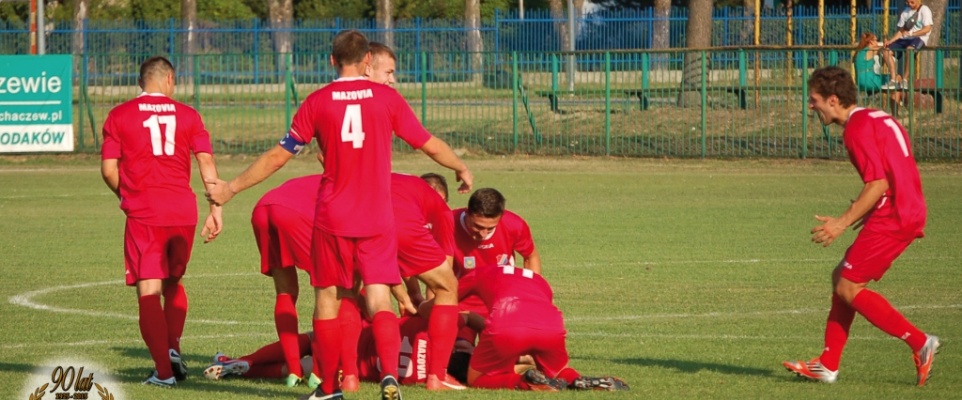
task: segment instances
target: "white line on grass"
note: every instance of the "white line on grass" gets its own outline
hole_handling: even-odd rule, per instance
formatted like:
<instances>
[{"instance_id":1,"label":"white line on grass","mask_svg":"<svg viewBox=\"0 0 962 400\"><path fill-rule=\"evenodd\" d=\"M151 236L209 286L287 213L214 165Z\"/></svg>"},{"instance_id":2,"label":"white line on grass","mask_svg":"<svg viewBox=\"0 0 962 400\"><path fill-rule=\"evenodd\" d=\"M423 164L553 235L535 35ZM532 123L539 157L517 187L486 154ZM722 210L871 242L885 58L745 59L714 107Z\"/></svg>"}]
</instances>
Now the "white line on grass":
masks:
<instances>
[{"instance_id":1,"label":"white line on grass","mask_svg":"<svg viewBox=\"0 0 962 400\"><path fill-rule=\"evenodd\" d=\"M566 317L565 321L571 323L584 323L639 320L658 319L708 318L761 317L779 315L791 315L817 313L827 313L829 309L823 308L812 308L810 309L780 310L763 311L741 312L722 312L688 313L646 314L607 316L602 316ZM962 304L952 304L950 305L918 305L898 306L897 309L902 310L920 310L953 309L962 308Z\"/></svg>"},{"instance_id":2,"label":"white line on grass","mask_svg":"<svg viewBox=\"0 0 962 400\"><path fill-rule=\"evenodd\" d=\"M8 302L12 304L28 308L58 313L76 314L80 315L135 320L139 319L137 315L114 313L110 312L64 308L43 304L33 301L34 297L67 290L84 289L97 286L116 285L124 285L124 281L116 280L95 282L72 285L56 286L27 292L9 297ZM221 325L254 325L273 326L273 322L266 321L248 322L224 320L194 319L190 318L188 322L195 323ZM256 275L253 273L234 273L230 274L219 274L193 275L184 278L194 278L239 276Z\"/></svg>"},{"instance_id":3,"label":"white line on grass","mask_svg":"<svg viewBox=\"0 0 962 400\"><path fill-rule=\"evenodd\" d=\"M634 261L622 261L602 262L602 263L591 261L570 263L571 266L592 267L601 267L617 265L655 266L660 265L715 264L747 264L770 263L838 263L840 258L813 258L811 259L738 259L716 260L678 260L646 261L642 260ZM956 256L940 256L936 257L899 257L900 260L922 261L945 260L955 260L960 258Z\"/></svg>"},{"instance_id":4,"label":"white line on grass","mask_svg":"<svg viewBox=\"0 0 962 400\"><path fill-rule=\"evenodd\" d=\"M657 339L680 340L721 340L780 341L795 341L818 340L824 339L822 335L802 336L761 336L720 334L716 335L692 334L665 334L643 333L618 333L600 332L568 331L568 336L587 337L616 338L642 338ZM849 340L881 341L888 340L897 340L893 337L869 336L850 336Z\"/></svg>"},{"instance_id":5,"label":"white line on grass","mask_svg":"<svg viewBox=\"0 0 962 400\"><path fill-rule=\"evenodd\" d=\"M0 349L15 349L45 347L79 347L99 345L116 345L128 343L133 344L143 344L143 339L113 339L111 340L92 340L73 342L53 342L31 343L6 344L0 345ZM183 336L180 340L201 340L233 338L260 337L276 337L275 333L249 333L245 334L224 334L196 336Z\"/></svg>"}]
</instances>

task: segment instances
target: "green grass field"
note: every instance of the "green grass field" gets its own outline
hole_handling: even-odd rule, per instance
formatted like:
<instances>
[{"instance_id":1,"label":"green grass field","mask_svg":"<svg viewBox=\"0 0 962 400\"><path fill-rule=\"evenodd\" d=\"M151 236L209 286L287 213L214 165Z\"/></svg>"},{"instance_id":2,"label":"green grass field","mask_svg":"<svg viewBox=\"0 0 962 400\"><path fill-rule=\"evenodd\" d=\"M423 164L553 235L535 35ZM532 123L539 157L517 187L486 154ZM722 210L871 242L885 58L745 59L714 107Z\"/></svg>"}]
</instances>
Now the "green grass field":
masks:
<instances>
[{"instance_id":1,"label":"green grass field","mask_svg":"<svg viewBox=\"0 0 962 400\"><path fill-rule=\"evenodd\" d=\"M587 158L467 157L480 187L496 187L506 195L509 208L527 218L543 258L545 275L555 288L556 302L566 315L572 365L586 374L615 374L631 384L631 392L545 394L472 390L456 393L430 393L417 386L403 389L408 399L635 398L796 398L815 399L962 398L962 361L957 341L962 335L962 201L962 171L957 164L925 164L921 168L929 209L927 236L909 248L882 281L872 285L922 329L939 335L944 343L928 387L917 388L910 350L858 317L842 362L839 381L833 385L803 382L782 369L781 360L816 357L820 352L830 293L830 273L855 235L849 232L828 249L811 244L809 237L816 213L837 215L860 190L860 180L848 163L821 161L694 161ZM226 230L213 244L196 245L185 282L190 298L190 310L182 347L193 376L170 391L139 385L153 367L137 330L135 290L123 286L123 214L101 179L96 156L0 157L0 293L5 301L0 304L0 398L27 399L32 372L47 360L80 359L101 365L123 384L118 387L131 399L220 399L293 398L308 391L304 388L287 389L280 381L205 381L200 374L216 351L241 356L274 339L272 284L258 273L258 259L249 224L250 209L262 193L289 178L318 171L313 157L298 158L268 181L238 196L225 210ZM396 170L415 173L437 170L425 158L407 155L396 160ZM254 159L248 155L218 160L222 177L233 178ZM300 309L302 329L308 330L312 299L304 276ZM361 392L348 398L376 398L376 384L363 384ZM468 196L452 195L452 207L464 206ZM49 380L50 369L40 371Z\"/></svg>"}]
</instances>

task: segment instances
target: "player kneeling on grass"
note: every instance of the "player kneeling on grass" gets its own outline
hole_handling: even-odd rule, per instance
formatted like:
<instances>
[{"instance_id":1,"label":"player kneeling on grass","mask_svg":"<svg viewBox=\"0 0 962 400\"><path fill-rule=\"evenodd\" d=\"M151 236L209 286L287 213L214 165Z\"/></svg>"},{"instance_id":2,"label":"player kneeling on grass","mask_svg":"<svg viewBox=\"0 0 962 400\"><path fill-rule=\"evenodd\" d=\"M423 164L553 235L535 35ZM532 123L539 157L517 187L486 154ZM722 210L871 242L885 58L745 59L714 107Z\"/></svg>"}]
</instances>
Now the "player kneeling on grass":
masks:
<instances>
[{"instance_id":1,"label":"player kneeling on grass","mask_svg":"<svg viewBox=\"0 0 962 400\"><path fill-rule=\"evenodd\" d=\"M810 89L809 108L814 110L824 125L835 123L844 127L843 139L851 161L864 183L861 192L840 217L815 216L822 224L812 229L812 241L828 246L850 226L863 227L832 275L834 289L825 332L824 350L820 357L807 361L787 361L782 364L790 371L809 379L832 383L837 379L840 358L856 313L860 314L885 333L902 340L912 349L917 372L917 386L923 386L929 377L933 361L940 345L938 337L927 334L914 326L880 294L867 288L870 281L881 279L896 258L917 238L922 237L926 218L926 205L922 192L920 176L910 148L911 141L902 126L883 111L856 107L857 90L848 71L835 66L815 70L808 82Z\"/></svg>"},{"instance_id":2,"label":"player kneeling on grass","mask_svg":"<svg viewBox=\"0 0 962 400\"><path fill-rule=\"evenodd\" d=\"M541 391L557 391L566 389L615 390L628 390L629 386L623 381L614 377L585 377L569 366L569 358L566 346L566 332L561 311L553 304L553 294L547 280L529 269L494 265L477 268L464 275L459 282L459 299L471 295L477 295L488 308L488 314L477 346L472 355L467 374L468 384L473 387L491 389L511 389ZM524 355L532 357L537 368L532 368L520 374L515 369L516 361ZM426 302L419 314L430 313L430 302Z\"/></svg>"}]
</instances>

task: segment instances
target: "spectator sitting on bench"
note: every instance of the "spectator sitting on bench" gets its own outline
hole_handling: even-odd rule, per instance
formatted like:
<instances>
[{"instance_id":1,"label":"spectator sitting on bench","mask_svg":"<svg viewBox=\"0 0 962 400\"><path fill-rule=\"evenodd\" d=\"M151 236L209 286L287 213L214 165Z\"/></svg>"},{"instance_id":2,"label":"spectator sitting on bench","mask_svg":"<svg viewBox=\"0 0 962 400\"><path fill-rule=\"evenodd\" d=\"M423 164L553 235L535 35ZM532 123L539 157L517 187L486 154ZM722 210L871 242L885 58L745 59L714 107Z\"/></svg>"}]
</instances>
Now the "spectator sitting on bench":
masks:
<instances>
[{"instance_id":1,"label":"spectator sitting on bench","mask_svg":"<svg viewBox=\"0 0 962 400\"><path fill-rule=\"evenodd\" d=\"M904 50L910 47L916 50L920 49L926 45L933 25L932 9L922 4L922 0L906 0L907 7L902 11L898 23L898 28L893 37L884 43L886 50L882 53L891 75L891 80L881 88L886 89L898 89L902 83L902 69L896 69L896 60L900 59Z\"/></svg>"},{"instance_id":2,"label":"spectator sitting on bench","mask_svg":"<svg viewBox=\"0 0 962 400\"><path fill-rule=\"evenodd\" d=\"M883 48L883 43L879 42L877 36L870 32L862 33L861 39L856 48L856 54L853 60L855 68L857 80L857 85L859 89L870 93L879 92L882 88L884 83L889 81L889 74L881 74L881 67L879 50ZM893 91L890 97L893 102L901 102L901 94L897 91Z\"/></svg>"}]
</instances>

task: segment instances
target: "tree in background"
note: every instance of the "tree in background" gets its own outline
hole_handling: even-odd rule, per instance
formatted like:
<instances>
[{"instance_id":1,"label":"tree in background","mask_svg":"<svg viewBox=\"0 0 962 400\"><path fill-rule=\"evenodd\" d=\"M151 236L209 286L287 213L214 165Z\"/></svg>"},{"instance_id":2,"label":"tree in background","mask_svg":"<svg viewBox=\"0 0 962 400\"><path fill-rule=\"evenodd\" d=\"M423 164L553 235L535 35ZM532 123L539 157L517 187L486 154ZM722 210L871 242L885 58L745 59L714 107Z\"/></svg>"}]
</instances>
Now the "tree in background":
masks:
<instances>
[{"instance_id":1,"label":"tree in background","mask_svg":"<svg viewBox=\"0 0 962 400\"><path fill-rule=\"evenodd\" d=\"M181 0L181 19L182 27L185 32L183 36L182 52L188 56L181 58L181 64L180 69L182 76L186 77L185 83L189 85L193 82L193 57L197 52L197 4L196 0Z\"/></svg>"},{"instance_id":2,"label":"tree in background","mask_svg":"<svg viewBox=\"0 0 962 400\"><path fill-rule=\"evenodd\" d=\"M294 11L293 0L268 0L269 24L272 30L272 39L275 55L275 70L278 76L284 76L287 55L291 53L293 49L291 28L293 27Z\"/></svg>"},{"instance_id":3,"label":"tree in background","mask_svg":"<svg viewBox=\"0 0 962 400\"><path fill-rule=\"evenodd\" d=\"M472 80L478 82L482 80L483 46L480 29L481 11L481 5L480 0L465 0L464 27L467 35L466 40L467 50L471 58Z\"/></svg>"},{"instance_id":4,"label":"tree in background","mask_svg":"<svg viewBox=\"0 0 962 400\"><path fill-rule=\"evenodd\" d=\"M686 47L692 49L704 49L711 46L712 28L712 0L689 0L689 15L686 30ZM678 101L679 107L700 107L701 71L701 52L691 51L684 54L682 83Z\"/></svg>"},{"instance_id":5,"label":"tree in background","mask_svg":"<svg viewBox=\"0 0 962 400\"><path fill-rule=\"evenodd\" d=\"M377 4L376 11L376 20L378 29L382 31L380 41L392 49L395 48L393 29L394 1L392 0L376 0Z\"/></svg>"}]
</instances>

